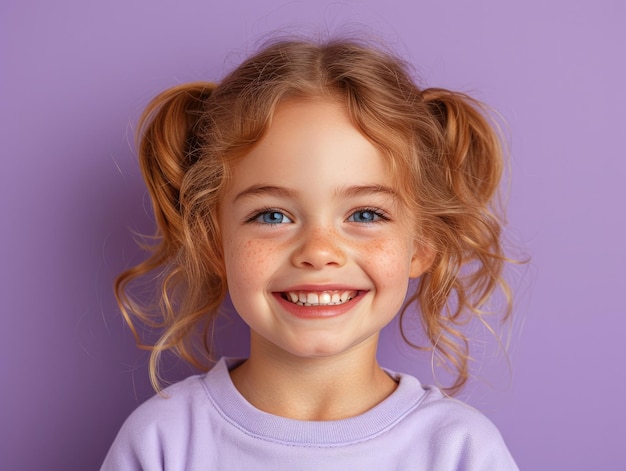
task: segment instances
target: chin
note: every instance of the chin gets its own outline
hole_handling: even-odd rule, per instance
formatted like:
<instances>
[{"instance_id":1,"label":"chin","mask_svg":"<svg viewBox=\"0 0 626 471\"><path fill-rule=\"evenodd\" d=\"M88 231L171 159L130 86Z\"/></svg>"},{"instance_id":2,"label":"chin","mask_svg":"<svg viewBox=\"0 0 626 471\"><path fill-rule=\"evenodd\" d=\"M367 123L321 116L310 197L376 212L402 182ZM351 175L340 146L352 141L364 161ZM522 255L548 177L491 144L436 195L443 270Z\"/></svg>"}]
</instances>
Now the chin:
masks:
<instances>
[{"instance_id":1,"label":"chin","mask_svg":"<svg viewBox=\"0 0 626 471\"><path fill-rule=\"evenodd\" d=\"M325 359L340 356L349 352L357 350L361 347L366 347L365 342L361 341L353 344L334 343L330 343L327 338L323 340L302 341L297 345L293 345L289 348L285 349L292 356L302 359Z\"/></svg>"}]
</instances>

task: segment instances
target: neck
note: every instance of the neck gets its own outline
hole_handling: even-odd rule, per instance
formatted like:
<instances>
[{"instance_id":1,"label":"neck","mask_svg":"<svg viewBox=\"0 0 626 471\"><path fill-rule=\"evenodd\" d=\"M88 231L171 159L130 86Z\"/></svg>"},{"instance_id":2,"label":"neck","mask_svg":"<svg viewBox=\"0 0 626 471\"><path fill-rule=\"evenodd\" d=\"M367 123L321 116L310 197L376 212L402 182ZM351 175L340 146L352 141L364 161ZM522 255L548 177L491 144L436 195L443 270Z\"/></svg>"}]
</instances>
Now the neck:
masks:
<instances>
[{"instance_id":1,"label":"neck","mask_svg":"<svg viewBox=\"0 0 626 471\"><path fill-rule=\"evenodd\" d=\"M372 345L366 345L356 351L351 351L330 357L314 358L303 358L290 355L283 352L269 352L253 341L251 347L250 359L231 372L233 383L240 393L255 407L271 414L302 420L338 420L358 415L370 409L390 395L398 385L381 369L376 360L376 339L372 339Z\"/></svg>"}]
</instances>

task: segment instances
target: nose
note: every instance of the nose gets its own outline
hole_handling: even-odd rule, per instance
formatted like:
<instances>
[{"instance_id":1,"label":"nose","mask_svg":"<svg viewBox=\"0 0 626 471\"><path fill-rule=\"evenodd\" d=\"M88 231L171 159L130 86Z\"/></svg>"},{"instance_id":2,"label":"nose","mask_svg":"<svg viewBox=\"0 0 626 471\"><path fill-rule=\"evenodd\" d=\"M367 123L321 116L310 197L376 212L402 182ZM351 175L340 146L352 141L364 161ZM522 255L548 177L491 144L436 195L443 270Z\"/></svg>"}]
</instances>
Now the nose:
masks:
<instances>
[{"instance_id":1,"label":"nose","mask_svg":"<svg viewBox=\"0 0 626 471\"><path fill-rule=\"evenodd\" d=\"M346 256L342 245L341 238L335 231L325 228L316 228L318 229L310 230L301 235L296 248L292 255L292 263L297 267L313 269L320 269L331 266L341 266L345 264L346 260Z\"/></svg>"}]
</instances>

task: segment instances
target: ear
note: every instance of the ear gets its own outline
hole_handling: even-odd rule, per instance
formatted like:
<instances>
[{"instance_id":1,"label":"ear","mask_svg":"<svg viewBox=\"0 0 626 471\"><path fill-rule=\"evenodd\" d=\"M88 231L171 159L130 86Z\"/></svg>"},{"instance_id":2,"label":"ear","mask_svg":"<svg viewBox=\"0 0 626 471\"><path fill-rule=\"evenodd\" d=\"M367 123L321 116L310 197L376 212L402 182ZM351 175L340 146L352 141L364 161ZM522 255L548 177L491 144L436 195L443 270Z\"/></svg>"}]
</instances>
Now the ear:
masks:
<instances>
[{"instance_id":1,"label":"ear","mask_svg":"<svg viewBox=\"0 0 626 471\"><path fill-rule=\"evenodd\" d=\"M420 242L416 241L414 245L414 250L410 265L409 278L417 278L420 276L430 268L434 261L436 253L433 247L423 241Z\"/></svg>"}]
</instances>

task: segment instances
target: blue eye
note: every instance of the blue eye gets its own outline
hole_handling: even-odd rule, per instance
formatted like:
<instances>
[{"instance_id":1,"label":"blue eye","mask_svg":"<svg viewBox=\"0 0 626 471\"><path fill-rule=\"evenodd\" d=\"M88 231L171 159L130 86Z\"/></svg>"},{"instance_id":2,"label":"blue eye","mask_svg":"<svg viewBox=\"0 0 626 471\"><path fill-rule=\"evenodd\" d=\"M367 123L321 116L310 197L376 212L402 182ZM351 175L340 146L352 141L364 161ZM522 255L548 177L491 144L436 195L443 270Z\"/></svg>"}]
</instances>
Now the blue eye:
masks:
<instances>
[{"instance_id":1,"label":"blue eye","mask_svg":"<svg viewBox=\"0 0 626 471\"><path fill-rule=\"evenodd\" d=\"M377 222L380 220L388 220L384 215L377 211L369 209L355 211L347 220L351 222L364 223L372 223Z\"/></svg>"},{"instance_id":2,"label":"blue eye","mask_svg":"<svg viewBox=\"0 0 626 471\"><path fill-rule=\"evenodd\" d=\"M262 224L269 224L273 225L290 223L294 222L281 212L274 210L266 210L255 215L252 219L255 222Z\"/></svg>"}]
</instances>

